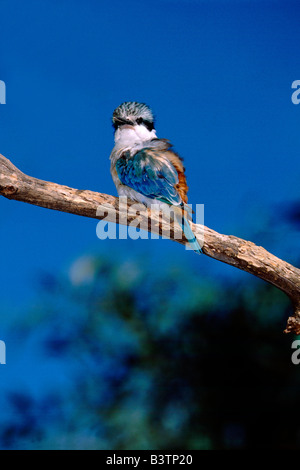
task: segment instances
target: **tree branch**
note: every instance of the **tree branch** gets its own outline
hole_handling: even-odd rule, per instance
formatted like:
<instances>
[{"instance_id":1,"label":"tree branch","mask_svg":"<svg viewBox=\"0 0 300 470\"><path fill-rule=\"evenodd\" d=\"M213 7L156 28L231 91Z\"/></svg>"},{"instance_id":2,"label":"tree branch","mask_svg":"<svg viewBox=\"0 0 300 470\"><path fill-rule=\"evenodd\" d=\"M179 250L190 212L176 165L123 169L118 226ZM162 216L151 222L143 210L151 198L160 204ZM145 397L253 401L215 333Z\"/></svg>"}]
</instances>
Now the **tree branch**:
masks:
<instances>
[{"instance_id":1,"label":"tree branch","mask_svg":"<svg viewBox=\"0 0 300 470\"><path fill-rule=\"evenodd\" d=\"M133 203L129 202L127 207L121 206L118 198L108 195L85 190L80 190L57 184L40 180L26 175L19 170L6 158L0 154L0 194L6 198L20 201L46 208L92 218L115 222L124 225L128 225L133 222L141 228L172 239L182 244L187 243L175 226L164 220L161 214L151 212L143 206L138 214L130 210ZM261 247L237 237L220 234L205 226L191 224L195 235L204 238L203 252L208 256L238 268L254 275L270 283L287 294L293 303L294 309L294 315L288 318L286 333L291 332L300 335L300 270L271 254Z\"/></svg>"}]
</instances>

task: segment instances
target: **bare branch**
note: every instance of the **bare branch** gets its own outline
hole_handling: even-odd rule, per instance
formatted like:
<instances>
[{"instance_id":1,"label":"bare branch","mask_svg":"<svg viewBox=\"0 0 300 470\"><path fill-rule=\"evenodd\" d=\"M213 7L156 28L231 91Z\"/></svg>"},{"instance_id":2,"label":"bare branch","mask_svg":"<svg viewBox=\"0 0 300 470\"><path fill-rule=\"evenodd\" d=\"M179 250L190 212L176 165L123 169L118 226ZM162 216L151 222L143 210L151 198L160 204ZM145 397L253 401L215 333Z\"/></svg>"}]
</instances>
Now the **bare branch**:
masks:
<instances>
[{"instance_id":1,"label":"bare branch","mask_svg":"<svg viewBox=\"0 0 300 470\"><path fill-rule=\"evenodd\" d=\"M80 190L50 182L43 181L26 175L14 166L8 159L0 154L0 194L6 198L20 201L46 208L92 218L101 219L126 225L130 224L134 220L139 223L139 227L163 236L168 236L172 239L182 244L187 244L186 240L181 238L176 231L176 227L170 225L158 214L154 214L145 208L137 214L130 212L131 203L126 207L121 207L118 198L108 195L85 190ZM289 318L285 332L292 332L300 335L300 270L271 254L261 247L237 237L220 234L204 226L192 224L195 235L199 237L204 236L203 252L210 257L236 267L270 283L287 294L293 303L295 315Z\"/></svg>"}]
</instances>

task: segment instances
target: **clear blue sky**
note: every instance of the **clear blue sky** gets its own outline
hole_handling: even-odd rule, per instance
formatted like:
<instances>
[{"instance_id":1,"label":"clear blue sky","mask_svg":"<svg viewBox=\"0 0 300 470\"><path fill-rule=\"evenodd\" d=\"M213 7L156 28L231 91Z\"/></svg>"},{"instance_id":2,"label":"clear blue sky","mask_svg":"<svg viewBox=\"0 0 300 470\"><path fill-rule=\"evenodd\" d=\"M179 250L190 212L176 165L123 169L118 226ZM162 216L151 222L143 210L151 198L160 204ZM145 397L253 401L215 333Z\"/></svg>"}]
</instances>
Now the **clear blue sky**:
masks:
<instances>
[{"instance_id":1,"label":"clear blue sky","mask_svg":"<svg viewBox=\"0 0 300 470\"><path fill-rule=\"evenodd\" d=\"M39 178L78 188L116 194L109 172L109 155L114 142L110 119L113 109L123 101L132 100L147 102L156 113L158 136L170 139L179 153L184 157L190 189L190 204L205 203L205 224L218 231L249 238L271 207L299 198L300 107L291 103L291 83L300 77L299 49L300 37L300 2L278 1L179 1L167 0L137 1L55 0L1 0L0 5L0 79L5 81L7 89L7 105L0 105L0 151L26 173ZM89 252L105 252L112 248L115 257L138 249L146 251L163 265L169 258L190 259L201 264L204 272L220 268L219 263L185 252L181 246L167 241L138 242L100 241L96 238L96 221L46 210L0 198L2 252L0 276L1 304L13 309L15 305L24 304L36 291L36 279L41 271L62 272L76 256ZM286 256L285 246L279 244L274 248L277 256ZM228 274L234 269L224 266ZM281 225L280 212L276 222Z\"/></svg>"}]
</instances>

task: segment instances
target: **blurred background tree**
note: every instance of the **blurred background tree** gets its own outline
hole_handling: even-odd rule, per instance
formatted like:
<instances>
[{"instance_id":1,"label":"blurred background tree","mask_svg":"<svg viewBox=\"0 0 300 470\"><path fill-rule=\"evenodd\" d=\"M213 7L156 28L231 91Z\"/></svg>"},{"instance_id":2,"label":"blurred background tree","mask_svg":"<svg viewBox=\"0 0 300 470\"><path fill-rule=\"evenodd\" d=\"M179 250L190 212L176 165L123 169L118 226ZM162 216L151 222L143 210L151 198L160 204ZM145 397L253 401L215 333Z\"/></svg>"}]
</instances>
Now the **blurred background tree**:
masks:
<instances>
[{"instance_id":1,"label":"blurred background tree","mask_svg":"<svg viewBox=\"0 0 300 470\"><path fill-rule=\"evenodd\" d=\"M298 367L291 362L293 336L281 333L291 308L286 296L271 286L248 275L244 281L209 278L193 265L172 263L157 270L147 255L124 256L117 260L111 255L82 255L73 263L66 275L40 274L38 302L9 328L15 343L26 337L35 358L46 364L41 373L52 378L43 388L39 372L32 371L32 387L8 389L5 396L7 415L1 427L0 440L2 448L80 449L174 449L293 448L299 447L300 429L297 414L300 404L299 388L300 378ZM291 222L297 231L297 225L288 213L286 229Z\"/></svg>"}]
</instances>

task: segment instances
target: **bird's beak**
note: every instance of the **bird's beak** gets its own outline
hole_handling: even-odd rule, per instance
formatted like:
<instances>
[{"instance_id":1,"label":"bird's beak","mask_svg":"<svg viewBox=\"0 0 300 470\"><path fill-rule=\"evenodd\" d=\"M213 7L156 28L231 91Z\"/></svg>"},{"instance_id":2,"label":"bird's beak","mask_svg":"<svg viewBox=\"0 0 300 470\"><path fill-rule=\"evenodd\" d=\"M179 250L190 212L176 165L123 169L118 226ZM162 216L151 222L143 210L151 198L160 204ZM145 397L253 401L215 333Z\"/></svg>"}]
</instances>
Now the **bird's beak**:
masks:
<instances>
[{"instance_id":1,"label":"bird's beak","mask_svg":"<svg viewBox=\"0 0 300 470\"><path fill-rule=\"evenodd\" d=\"M119 117L117 118L115 118L114 121L117 126L121 126L125 125L132 126L134 125L132 121Z\"/></svg>"}]
</instances>

